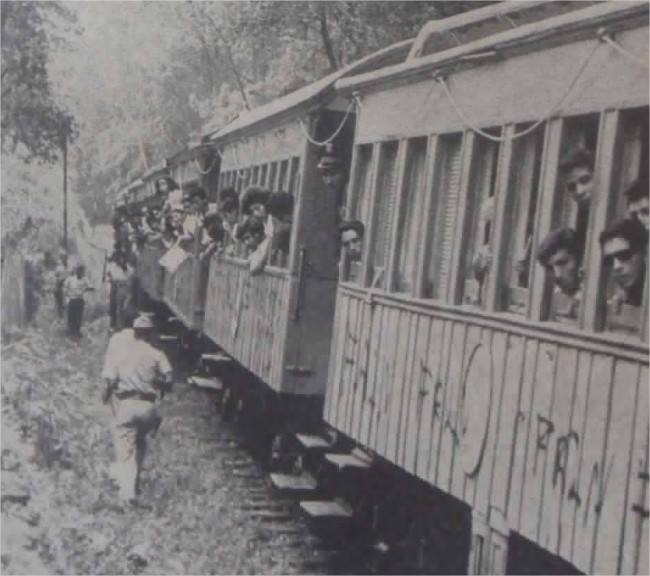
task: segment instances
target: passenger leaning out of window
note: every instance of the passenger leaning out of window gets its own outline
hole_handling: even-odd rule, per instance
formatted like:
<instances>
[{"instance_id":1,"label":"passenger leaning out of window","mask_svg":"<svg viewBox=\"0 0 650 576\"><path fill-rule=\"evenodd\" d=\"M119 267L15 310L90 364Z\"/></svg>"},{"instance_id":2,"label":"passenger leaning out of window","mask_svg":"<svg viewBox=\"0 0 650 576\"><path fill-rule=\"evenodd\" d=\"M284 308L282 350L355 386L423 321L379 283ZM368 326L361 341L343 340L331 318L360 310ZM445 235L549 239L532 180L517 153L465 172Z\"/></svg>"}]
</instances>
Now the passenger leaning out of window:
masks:
<instances>
[{"instance_id":1,"label":"passenger leaning out of window","mask_svg":"<svg viewBox=\"0 0 650 576\"><path fill-rule=\"evenodd\" d=\"M265 236L270 243L271 257L271 264L283 267L286 263L290 248L293 212L294 205L293 198L289 193L283 192L270 193L266 206L267 218L265 225Z\"/></svg>"},{"instance_id":2,"label":"passenger leaning out of window","mask_svg":"<svg viewBox=\"0 0 650 576\"><path fill-rule=\"evenodd\" d=\"M344 260L344 277L349 281L354 281L358 279L363 257L363 241L365 230L363 223L358 220L344 221L339 227L340 237Z\"/></svg>"},{"instance_id":3,"label":"passenger leaning out of window","mask_svg":"<svg viewBox=\"0 0 650 576\"><path fill-rule=\"evenodd\" d=\"M649 183L647 179L637 180L630 185L624 193L627 199L628 205L628 214L630 218L638 220L648 231L650 222L650 192Z\"/></svg>"},{"instance_id":4,"label":"passenger leaning out of window","mask_svg":"<svg viewBox=\"0 0 650 576\"><path fill-rule=\"evenodd\" d=\"M550 232L538 247L537 260L547 271L552 277L555 287L552 304L551 319L557 320L566 319L576 320L579 312L582 295L582 273L580 267L582 255L576 232L569 228L562 228Z\"/></svg>"},{"instance_id":5,"label":"passenger leaning out of window","mask_svg":"<svg viewBox=\"0 0 650 576\"><path fill-rule=\"evenodd\" d=\"M615 285L615 293L608 303L610 313L623 314L625 306L637 307L642 306L645 282L646 260L646 253L648 241L648 233L645 227L636 219L624 219L618 221L601 233L599 239L606 268L610 273Z\"/></svg>"},{"instance_id":6,"label":"passenger leaning out of window","mask_svg":"<svg viewBox=\"0 0 650 576\"><path fill-rule=\"evenodd\" d=\"M577 211L575 230L580 252L584 253L590 206L593 189L593 178L594 162L592 152L583 147L578 147L567 154L560 163L560 170L565 192L576 203Z\"/></svg>"}]
</instances>

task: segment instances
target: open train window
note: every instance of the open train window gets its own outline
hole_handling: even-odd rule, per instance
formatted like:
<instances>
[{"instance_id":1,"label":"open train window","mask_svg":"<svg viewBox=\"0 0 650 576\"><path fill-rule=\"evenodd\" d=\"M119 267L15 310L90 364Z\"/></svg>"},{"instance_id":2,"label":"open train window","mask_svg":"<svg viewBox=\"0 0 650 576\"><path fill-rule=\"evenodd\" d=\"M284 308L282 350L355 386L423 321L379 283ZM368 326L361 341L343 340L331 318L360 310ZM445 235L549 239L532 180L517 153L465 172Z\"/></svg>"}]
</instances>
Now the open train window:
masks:
<instances>
[{"instance_id":1,"label":"open train window","mask_svg":"<svg viewBox=\"0 0 650 576\"><path fill-rule=\"evenodd\" d=\"M609 201L610 205L605 236L599 247L603 258L602 281L605 287L605 329L612 332L639 335L643 330L643 322L647 320L647 281L648 205L648 108L622 111L620 115Z\"/></svg>"},{"instance_id":2,"label":"open train window","mask_svg":"<svg viewBox=\"0 0 650 576\"><path fill-rule=\"evenodd\" d=\"M528 309L531 272L535 256L535 250L532 244L533 240L537 202L539 191L544 135L543 129L537 129L513 142L510 176L508 180L508 198L505 217L507 251L504 284L498 308L525 315ZM525 130L529 125L516 126L516 133Z\"/></svg>"},{"instance_id":3,"label":"open train window","mask_svg":"<svg viewBox=\"0 0 650 576\"><path fill-rule=\"evenodd\" d=\"M350 210L349 219L358 221L364 226L364 236L367 231L371 215L371 193L373 144L357 145L356 163L351 190L352 202ZM355 250L347 250L345 244L348 238L342 238L343 249L342 253L344 265L342 276L343 280L351 282L357 282L361 280L361 272L363 253L363 235L361 241L361 246L357 246Z\"/></svg>"},{"instance_id":4,"label":"open train window","mask_svg":"<svg viewBox=\"0 0 650 576\"><path fill-rule=\"evenodd\" d=\"M424 184L425 162L427 147L427 137L412 138L407 142L406 165L401 197L400 211L397 232L396 261L394 284L394 291L402 293L412 293L415 281L420 234L421 218L424 201Z\"/></svg>"},{"instance_id":5,"label":"open train window","mask_svg":"<svg viewBox=\"0 0 650 576\"><path fill-rule=\"evenodd\" d=\"M289 160L283 160L280 165L280 171L278 185L278 191L286 191L287 189L288 168Z\"/></svg>"},{"instance_id":6,"label":"open train window","mask_svg":"<svg viewBox=\"0 0 650 576\"><path fill-rule=\"evenodd\" d=\"M593 203L595 161L598 147L599 115L591 114L564 119L560 149L557 181L551 227L544 237L538 238L538 244L535 248L536 257L545 268L548 280L547 289L552 290L548 301L550 305L542 315L545 319L577 325L583 313L583 272L588 250L587 238Z\"/></svg>"},{"instance_id":7,"label":"open train window","mask_svg":"<svg viewBox=\"0 0 650 576\"><path fill-rule=\"evenodd\" d=\"M386 288L386 275L390 245L391 227L395 201L397 177L397 164L398 142L394 140L381 144L378 180L376 194L374 202L373 235L370 248L369 257L370 287L375 288Z\"/></svg>"},{"instance_id":8,"label":"open train window","mask_svg":"<svg viewBox=\"0 0 650 576\"><path fill-rule=\"evenodd\" d=\"M260 183L259 178L259 166L256 166L252 168L252 175L251 184L253 185L257 185Z\"/></svg>"},{"instance_id":9,"label":"open train window","mask_svg":"<svg viewBox=\"0 0 650 576\"><path fill-rule=\"evenodd\" d=\"M268 188L274 192L277 188L276 184L277 168L277 162L272 162L269 171Z\"/></svg>"},{"instance_id":10,"label":"open train window","mask_svg":"<svg viewBox=\"0 0 650 576\"><path fill-rule=\"evenodd\" d=\"M267 187L268 163L261 166L260 181L260 185L263 187Z\"/></svg>"},{"instance_id":11,"label":"open train window","mask_svg":"<svg viewBox=\"0 0 650 576\"><path fill-rule=\"evenodd\" d=\"M295 197L298 191L300 180L300 176L299 172L300 166L300 159L297 157L292 157L290 164L290 175L289 179L288 192Z\"/></svg>"},{"instance_id":12,"label":"open train window","mask_svg":"<svg viewBox=\"0 0 650 576\"><path fill-rule=\"evenodd\" d=\"M477 137L471 165L467 207L467 218L465 226L464 244L459 262L463 273L463 302L479 306L484 305L485 289L492 264L493 256L491 246L493 220L494 222L497 171L499 159L500 143L481 137ZM500 133L500 129L494 129L489 132L497 137Z\"/></svg>"},{"instance_id":13,"label":"open train window","mask_svg":"<svg viewBox=\"0 0 650 576\"><path fill-rule=\"evenodd\" d=\"M461 178L462 150L463 136L459 133L439 136L438 141L433 183L430 222L427 227L426 252L423 297L445 299L449 283L454 230L457 212Z\"/></svg>"}]
</instances>

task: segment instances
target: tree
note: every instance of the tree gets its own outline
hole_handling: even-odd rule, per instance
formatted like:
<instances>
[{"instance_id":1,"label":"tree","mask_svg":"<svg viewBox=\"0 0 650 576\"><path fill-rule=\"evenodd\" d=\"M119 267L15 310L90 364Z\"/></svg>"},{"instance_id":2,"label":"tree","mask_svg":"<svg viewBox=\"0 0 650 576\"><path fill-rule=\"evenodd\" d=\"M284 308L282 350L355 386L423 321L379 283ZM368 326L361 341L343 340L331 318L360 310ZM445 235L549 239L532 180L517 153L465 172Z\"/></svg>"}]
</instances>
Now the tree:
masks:
<instances>
[{"instance_id":1,"label":"tree","mask_svg":"<svg viewBox=\"0 0 650 576\"><path fill-rule=\"evenodd\" d=\"M63 135L72 135L74 125L72 116L59 106L53 95L48 70L49 49L61 38L57 33L57 25L74 23L72 12L55 2L1 2L0 9L2 33L1 50L2 105L1 110L2 145L3 152L14 152L21 144L27 152L26 160L36 158L46 161L53 161L58 155Z\"/></svg>"}]
</instances>

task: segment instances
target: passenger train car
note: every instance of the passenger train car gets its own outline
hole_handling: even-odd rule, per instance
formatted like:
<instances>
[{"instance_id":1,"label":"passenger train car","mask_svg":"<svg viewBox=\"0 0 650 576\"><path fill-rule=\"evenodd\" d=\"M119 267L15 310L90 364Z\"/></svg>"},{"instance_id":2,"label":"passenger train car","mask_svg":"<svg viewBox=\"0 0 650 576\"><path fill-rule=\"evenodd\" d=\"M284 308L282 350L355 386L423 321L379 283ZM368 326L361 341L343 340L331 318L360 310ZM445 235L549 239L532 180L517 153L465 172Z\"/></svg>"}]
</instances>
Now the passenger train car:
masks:
<instances>
[{"instance_id":1,"label":"passenger train car","mask_svg":"<svg viewBox=\"0 0 650 576\"><path fill-rule=\"evenodd\" d=\"M144 175L134 188L143 200L156 197L156 178L171 174L185 190L201 182L213 201L227 187L241 193L250 186L289 193L295 201L288 254L274 256L262 271L252 274L245 253L215 255L201 268L196 251L170 276L157 264L163 250L147 245L138 258L138 277L149 298L166 304L188 329L199 332L233 358L272 402L272 415L262 421L274 431L311 430L322 422L399 474L404 496L422 490L464 511L470 523L467 552L461 563L469 573L502 573L522 570L513 551L520 543L565 562L563 567L591 573L648 573L648 327L647 280L642 306L611 306L612 270L603 263L598 234L627 211L623 192L632 181L648 177L648 3L631 2L504 2L424 25L417 38L392 46L291 94L246 113ZM583 230L582 282L576 306L567 307L546 270L536 260L537 248L551 230L566 226ZM352 156L344 209L324 187L316 166L326 141ZM566 192L561 168L567 155L578 148L590 151L593 189L585 211ZM339 245L337 226L342 212L365 225L362 258L354 261ZM241 381L229 383L234 394L246 386Z\"/></svg>"},{"instance_id":2,"label":"passenger train car","mask_svg":"<svg viewBox=\"0 0 650 576\"><path fill-rule=\"evenodd\" d=\"M363 264L358 274L340 277L324 417L327 423L397 466L468 505L473 512L470 572L502 573L506 567L509 534L516 533L588 573L648 573L648 385L647 288L644 305L614 318L606 307L611 273L604 265L597 235L625 212L624 188L648 174L648 15L647 3L601 3L440 50L434 27L425 27L405 63L337 81L339 94L359 93L362 113L358 116L348 211L367 225ZM549 231L564 225L576 226L576 207L561 185L558 168L564 155L578 144L594 152L594 190L590 202L580 311L574 319L550 317L552 291L546 270L534 261L534 250Z\"/></svg>"}]
</instances>

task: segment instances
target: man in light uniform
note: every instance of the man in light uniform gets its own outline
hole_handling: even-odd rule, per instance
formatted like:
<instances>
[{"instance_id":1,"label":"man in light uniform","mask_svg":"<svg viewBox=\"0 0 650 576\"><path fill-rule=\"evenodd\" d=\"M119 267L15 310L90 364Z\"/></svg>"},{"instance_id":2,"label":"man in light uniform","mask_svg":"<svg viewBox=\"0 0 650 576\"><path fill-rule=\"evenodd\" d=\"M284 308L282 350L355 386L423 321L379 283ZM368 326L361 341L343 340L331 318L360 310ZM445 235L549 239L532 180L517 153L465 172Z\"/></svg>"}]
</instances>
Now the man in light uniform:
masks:
<instances>
[{"instance_id":1,"label":"man in light uniform","mask_svg":"<svg viewBox=\"0 0 650 576\"><path fill-rule=\"evenodd\" d=\"M152 320L147 316L142 315L135 320L132 329L125 329L115 334L109 342L102 376L107 384L103 399L105 403L110 401L114 419L113 426L115 461L113 468L113 475L119 486L121 501L135 503L141 468L146 449L146 437L148 433L156 431L160 424L161 419L156 408L156 402L158 395L162 397L172 381L172 368L165 354L152 345L154 328Z\"/></svg>"}]
</instances>

